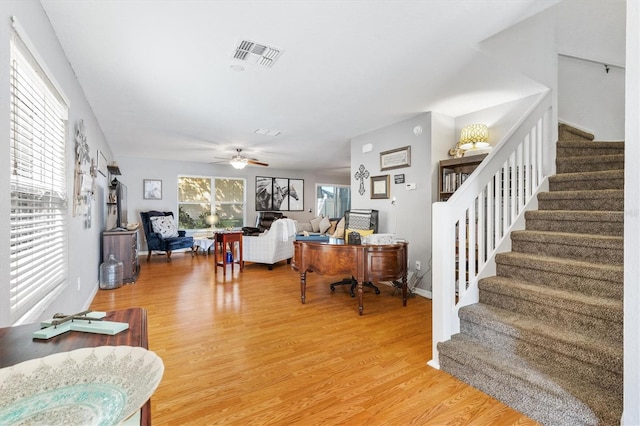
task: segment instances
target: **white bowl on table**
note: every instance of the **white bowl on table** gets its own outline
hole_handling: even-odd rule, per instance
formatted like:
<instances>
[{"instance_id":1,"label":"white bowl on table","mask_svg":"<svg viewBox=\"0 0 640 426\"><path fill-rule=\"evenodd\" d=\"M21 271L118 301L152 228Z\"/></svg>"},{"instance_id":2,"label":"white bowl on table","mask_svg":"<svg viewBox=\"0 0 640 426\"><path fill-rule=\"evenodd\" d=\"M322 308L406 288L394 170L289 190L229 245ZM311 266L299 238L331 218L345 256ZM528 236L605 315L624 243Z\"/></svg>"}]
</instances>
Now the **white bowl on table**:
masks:
<instances>
[{"instance_id":1,"label":"white bowl on table","mask_svg":"<svg viewBox=\"0 0 640 426\"><path fill-rule=\"evenodd\" d=\"M145 404L160 383L164 369L162 361L155 353L141 347L119 346L101 346L101 347L77 349L23 362L0 370L0 424L5 425L21 424L38 425L62 424L67 425L105 425L118 424L134 414Z\"/></svg>"}]
</instances>

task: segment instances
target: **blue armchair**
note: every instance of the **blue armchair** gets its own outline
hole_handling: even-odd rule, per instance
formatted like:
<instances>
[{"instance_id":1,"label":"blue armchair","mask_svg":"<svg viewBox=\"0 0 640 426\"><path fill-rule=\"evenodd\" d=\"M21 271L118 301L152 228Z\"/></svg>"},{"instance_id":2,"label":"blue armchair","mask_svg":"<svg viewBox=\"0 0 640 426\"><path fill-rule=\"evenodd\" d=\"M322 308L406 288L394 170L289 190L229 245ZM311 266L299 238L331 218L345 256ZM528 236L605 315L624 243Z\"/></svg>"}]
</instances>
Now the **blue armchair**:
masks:
<instances>
[{"instance_id":1,"label":"blue armchair","mask_svg":"<svg viewBox=\"0 0 640 426\"><path fill-rule=\"evenodd\" d=\"M147 211L149 212L140 212L141 220L147 243L148 251L147 261L149 261L153 250L166 252L167 256L167 261L171 261L171 254L173 250L185 248L191 248L193 245L193 238L185 236L186 232L183 230L177 230L178 236L163 237L161 233L154 231L151 217L159 217L170 216L173 220L173 213L171 212Z\"/></svg>"}]
</instances>

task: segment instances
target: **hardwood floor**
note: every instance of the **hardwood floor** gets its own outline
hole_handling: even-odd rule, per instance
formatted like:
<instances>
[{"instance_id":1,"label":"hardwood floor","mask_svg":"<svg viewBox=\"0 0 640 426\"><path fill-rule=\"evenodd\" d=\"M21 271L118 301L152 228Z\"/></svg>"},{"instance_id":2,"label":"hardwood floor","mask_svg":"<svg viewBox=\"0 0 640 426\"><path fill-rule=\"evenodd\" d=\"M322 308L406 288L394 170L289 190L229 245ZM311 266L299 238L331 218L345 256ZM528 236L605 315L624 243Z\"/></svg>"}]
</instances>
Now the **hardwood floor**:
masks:
<instances>
[{"instance_id":1,"label":"hardwood floor","mask_svg":"<svg viewBox=\"0 0 640 426\"><path fill-rule=\"evenodd\" d=\"M381 286L382 295L365 290L363 317L357 314L357 300L350 297L344 285L331 294L328 284L343 278L307 274L307 304L300 304L299 276L283 261L268 272L266 265L246 264L244 273L227 271L226 282L220 272L215 276L212 256L175 253L169 264L164 256L154 255L149 263L142 259L138 282L113 290L99 290L90 308L96 310L109 310L140 306L148 310L149 346L164 360L165 370L162 382L152 398L153 425L273 424L284 425L408 425L532 425L537 423L447 374L425 365L431 355L431 301L419 296L410 298L406 307L402 306L400 294L393 295L392 287Z\"/></svg>"}]
</instances>

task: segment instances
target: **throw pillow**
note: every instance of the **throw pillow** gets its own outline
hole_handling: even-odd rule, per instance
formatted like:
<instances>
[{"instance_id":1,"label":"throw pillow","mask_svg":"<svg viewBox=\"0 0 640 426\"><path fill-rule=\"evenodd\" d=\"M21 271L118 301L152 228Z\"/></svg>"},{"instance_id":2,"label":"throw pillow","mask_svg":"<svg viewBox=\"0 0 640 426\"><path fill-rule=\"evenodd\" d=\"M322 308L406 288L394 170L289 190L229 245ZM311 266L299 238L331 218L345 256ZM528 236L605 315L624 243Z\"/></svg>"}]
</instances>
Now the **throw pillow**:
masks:
<instances>
[{"instance_id":1,"label":"throw pillow","mask_svg":"<svg viewBox=\"0 0 640 426\"><path fill-rule=\"evenodd\" d=\"M335 233L336 228L339 221L337 220L330 220L330 224L331 224L330 228L326 231L327 234L332 235Z\"/></svg>"},{"instance_id":2,"label":"throw pillow","mask_svg":"<svg viewBox=\"0 0 640 426\"><path fill-rule=\"evenodd\" d=\"M307 222L303 223L296 223L296 233L299 234L305 232L313 232L311 224Z\"/></svg>"},{"instance_id":3,"label":"throw pillow","mask_svg":"<svg viewBox=\"0 0 640 426\"><path fill-rule=\"evenodd\" d=\"M338 223L336 226L336 230L335 231L332 235L332 237L340 239L343 239L345 234L344 232L345 230L345 221L344 216Z\"/></svg>"},{"instance_id":4,"label":"throw pillow","mask_svg":"<svg viewBox=\"0 0 640 426\"><path fill-rule=\"evenodd\" d=\"M331 227L331 224L328 218L329 217L323 217L319 224L319 231L322 235L323 234Z\"/></svg>"},{"instance_id":5,"label":"throw pillow","mask_svg":"<svg viewBox=\"0 0 640 426\"><path fill-rule=\"evenodd\" d=\"M171 216L153 216L150 218L151 222L153 231L160 234L163 238L167 238L178 237L178 231L175 222Z\"/></svg>"},{"instance_id":6,"label":"throw pillow","mask_svg":"<svg viewBox=\"0 0 640 426\"><path fill-rule=\"evenodd\" d=\"M345 235L349 235L352 232L356 232L360 233L361 237L364 237L373 234L373 230L369 229L370 230L354 229L348 229L345 231Z\"/></svg>"},{"instance_id":7,"label":"throw pillow","mask_svg":"<svg viewBox=\"0 0 640 426\"><path fill-rule=\"evenodd\" d=\"M320 216L318 216L311 220L310 222L312 226L312 231L315 232L319 232L320 227L319 226L319 225L323 218Z\"/></svg>"}]
</instances>

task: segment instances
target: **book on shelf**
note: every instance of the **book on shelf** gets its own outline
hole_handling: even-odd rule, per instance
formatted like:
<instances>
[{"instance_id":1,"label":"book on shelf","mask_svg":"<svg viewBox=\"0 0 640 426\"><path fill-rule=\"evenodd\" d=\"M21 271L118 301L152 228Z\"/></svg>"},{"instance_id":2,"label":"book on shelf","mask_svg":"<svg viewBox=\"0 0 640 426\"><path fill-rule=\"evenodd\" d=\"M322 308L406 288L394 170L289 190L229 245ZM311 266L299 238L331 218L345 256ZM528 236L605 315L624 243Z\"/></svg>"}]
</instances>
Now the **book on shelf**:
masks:
<instances>
[{"instance_id":1,"label":"book on shelf","mask_svg":"<svg viewBox=\"0 0 640 426\"><path fill-rule=\"evenodd\" d=\"M470 175L469 173L456 173L449 171L443 171L443 176L442 180L443 184L442 192L455 192L466 180Z\"/></svg>"}]
</instances>

